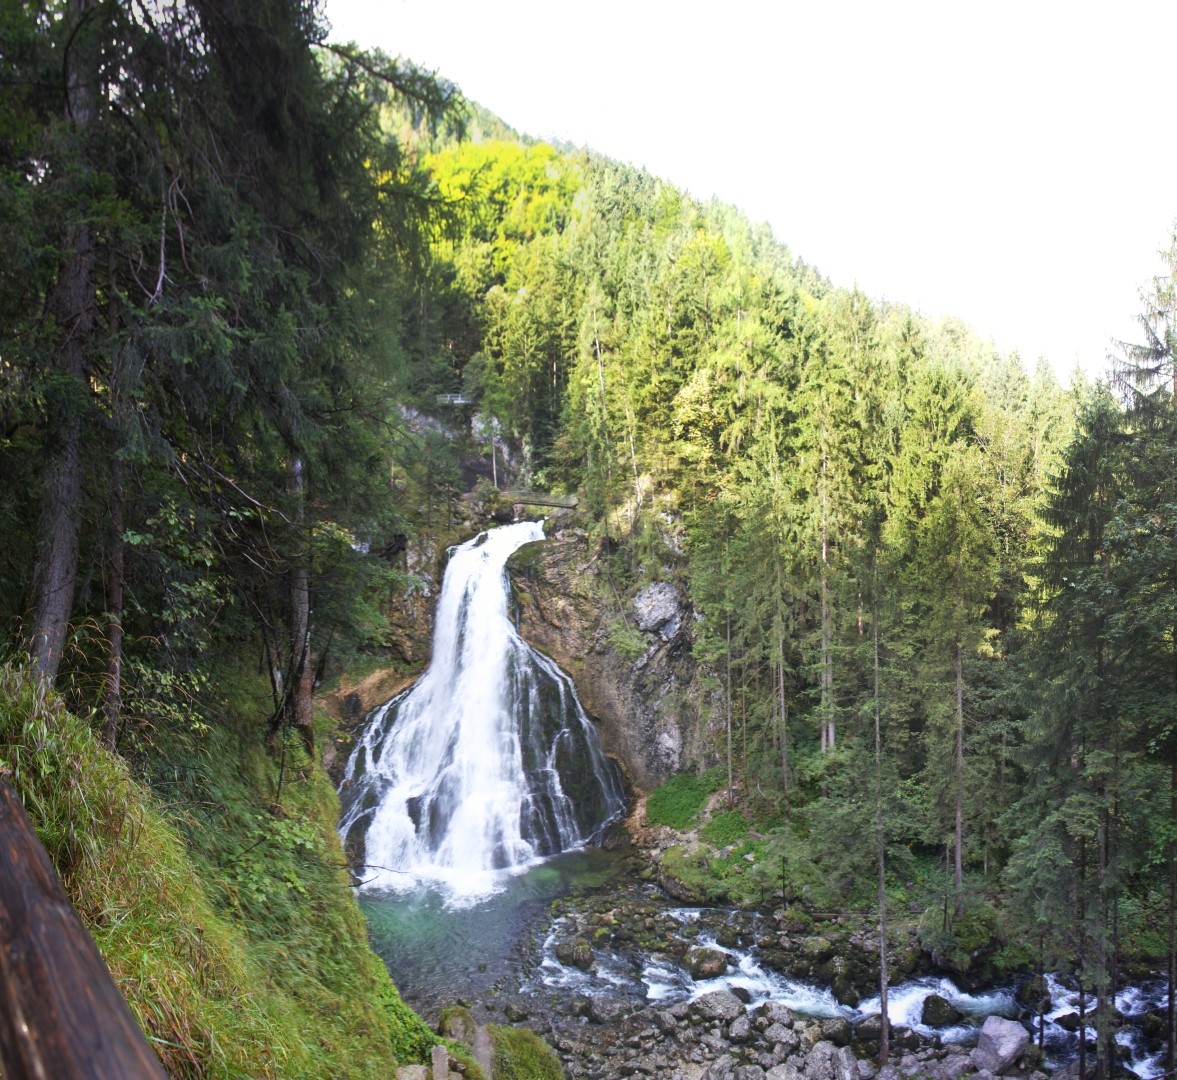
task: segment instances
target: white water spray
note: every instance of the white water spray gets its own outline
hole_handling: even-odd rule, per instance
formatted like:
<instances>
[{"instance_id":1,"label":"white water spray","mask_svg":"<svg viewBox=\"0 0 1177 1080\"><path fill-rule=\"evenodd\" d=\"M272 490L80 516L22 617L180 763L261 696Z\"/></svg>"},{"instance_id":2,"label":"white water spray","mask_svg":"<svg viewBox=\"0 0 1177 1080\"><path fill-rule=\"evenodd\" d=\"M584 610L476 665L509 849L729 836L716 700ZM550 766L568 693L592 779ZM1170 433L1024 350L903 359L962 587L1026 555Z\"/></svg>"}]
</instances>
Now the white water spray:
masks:
<instances>
[{"instance_id":1,"label":"white water spray","mask_svg":"<svg viewBox=\"0 0 1177 1080\"><path fill-rule=\"evenodd\" d=\"M343 790L344 813L339 832L354 852L362 844L364 888L402 891L423 883L441 886L455 903L469 903L496 891L506 873L518 872L546 856L587 844L621 812L624 801L617 767L607 759L565 673L520 638L509 617L505 562L521 545L543 539L542 524L527 522L491 530L455 549L446 570L435 623L433 659L425 674L410 690L375 710L346 768Z\"/></svg>"}]
</instances>

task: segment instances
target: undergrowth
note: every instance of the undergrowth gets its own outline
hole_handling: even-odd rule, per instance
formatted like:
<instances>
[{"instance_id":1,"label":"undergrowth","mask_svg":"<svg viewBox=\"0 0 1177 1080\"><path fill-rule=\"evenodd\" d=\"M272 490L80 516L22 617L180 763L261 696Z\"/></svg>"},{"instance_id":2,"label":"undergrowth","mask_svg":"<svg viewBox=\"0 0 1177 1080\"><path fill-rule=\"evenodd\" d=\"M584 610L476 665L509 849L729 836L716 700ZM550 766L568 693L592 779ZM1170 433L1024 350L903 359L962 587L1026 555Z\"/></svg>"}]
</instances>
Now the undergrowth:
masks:
<instances>
[{"instance_id":1,"label":"undergrowth","mask_svg":"<svg viewBox=\"0 0 1177 1080\"><path fill-rule=\"evenodd\" d=\"M565 1074L556 1054L545 1041L529 1029L496 1025L488 1025L494 1047L493 1074L497 1080L563 1080Z\"/></svg>"},{"instance_id":2,"label":"undergrowth","mask_svg":"<svg viewBox=\"0 0 1177 1080\"><path fill-rule=\"evenodd\" d=\"M166 806L131 776L123 760L100 747L86 723L71 714L22 667L0 664L0 756L74 904L164 1066L174 1077L364 1077L391 1074L397 1063L425 1060L436 1037L402 1001L380 960L369 950L363 917L353 898L335 830L336 799L326 774L293 745L274 756L263 746L260 714L244 702L239 714L204 732L197 747L156 734L156 754L181 781L169 786Z\"/></svg>"},{"instance_id":3,"label":"undergrowth","mask_svg":"<svg viewBox=\"0 0 1177 1080\"><path fill-rule=\"evenodd\" d=\"M646 814L649 824L666 826L679 830L687 829L692 825L705 805L710 794L719 788L722 778L717 770L711 770L701 775L681 774L673 777L647 795Z\"/></svg>"}]
</instances>

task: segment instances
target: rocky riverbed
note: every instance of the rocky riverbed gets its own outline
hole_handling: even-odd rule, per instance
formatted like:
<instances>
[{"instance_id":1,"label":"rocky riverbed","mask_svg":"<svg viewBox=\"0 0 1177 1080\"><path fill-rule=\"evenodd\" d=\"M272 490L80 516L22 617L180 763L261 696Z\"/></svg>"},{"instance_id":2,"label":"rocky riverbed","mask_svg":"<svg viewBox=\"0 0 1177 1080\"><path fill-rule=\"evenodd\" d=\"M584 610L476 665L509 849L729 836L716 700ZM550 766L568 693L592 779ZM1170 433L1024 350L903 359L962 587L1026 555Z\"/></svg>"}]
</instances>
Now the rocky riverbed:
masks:
<instances>
[{"instance_id":1,"label":"rocky riverbed","mask_svg":"<svg viewBox=\"0 0 1177 1080\"><path fill-rule=\"evenodd\" d=\"M466 1002L477 1020L525 1025L545 1037L558 1053L569 1078L660 1077L688 1080L847 1080L1013 1076L1027 1077L1070 1076L1075 1036L1066 1032L1067 990L1054 979L1044 989L1052 997L1048 1038L1043 1057L1035 1044L1021 985L968 992L932 969L914 946L907 955L917 959L891 994L891 1062L878 1069L879 1007L877 995L842 1005L817 973L841 950L841 968L853 974L875 946L869 934L838 925L818 933L791 928L781 916L736 910L684 908L653 884L629 882L558 900L534 912L511 963L486 993ZM1154 1076L1147 1047L1138 1042L1124 1054L1141 1071L1122 1075ZM1141 1039L1138 1022L1125 1017L1125 1044ZM1131 1008L1155 1007L1158 987L1147 1002L1142 998Z\"/></svg>"}]
</instances>

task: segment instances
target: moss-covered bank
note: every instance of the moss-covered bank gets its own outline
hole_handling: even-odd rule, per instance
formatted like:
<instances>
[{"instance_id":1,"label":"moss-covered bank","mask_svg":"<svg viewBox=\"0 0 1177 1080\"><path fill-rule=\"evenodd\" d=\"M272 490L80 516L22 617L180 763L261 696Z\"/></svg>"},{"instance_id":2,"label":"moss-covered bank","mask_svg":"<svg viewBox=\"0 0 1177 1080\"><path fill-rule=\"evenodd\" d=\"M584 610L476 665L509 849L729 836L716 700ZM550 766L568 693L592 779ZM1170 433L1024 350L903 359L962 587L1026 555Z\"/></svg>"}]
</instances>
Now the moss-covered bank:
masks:
<instances>
[{"instance_id":1,"label":"moss-covered bank","mask_svg":"<svg viewBox=\"0 0 1177 1080\"><path fill-rule=\"evenodd\" d=\"M25 668L0 664L0 766L8 769L43 842L133 1011L170 1074L179 1077L364 1077L391 1075L397 1063L424 1061L437 1037L402 1001L384 966L368 947L365 923L351 892L335 828L337 802L323 770L291 743L284 753L266 751L259 711L247 703L193 741L152 735L151 786L133 778L124 760L100 748L86 723L69 713L53 695L44 695Z\"/></svg>"}]
</instances>

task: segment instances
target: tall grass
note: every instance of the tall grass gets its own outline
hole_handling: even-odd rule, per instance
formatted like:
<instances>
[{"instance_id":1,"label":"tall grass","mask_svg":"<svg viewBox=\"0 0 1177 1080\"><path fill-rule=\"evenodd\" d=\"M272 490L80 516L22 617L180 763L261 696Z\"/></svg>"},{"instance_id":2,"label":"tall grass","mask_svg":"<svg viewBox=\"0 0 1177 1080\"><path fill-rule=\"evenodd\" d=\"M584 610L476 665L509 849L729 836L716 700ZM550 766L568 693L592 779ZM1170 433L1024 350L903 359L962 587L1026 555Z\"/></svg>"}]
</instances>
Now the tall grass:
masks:
<instances>
[{"instance_id":1,"label":"tall grass","mask_svg":"<svg viewBox=\"0 0 1177 1080\"><path fill-rule=\"evenodd\" d=\"M202 752L198 799L189 790L163 804L130 775L124 761L100 747L87 724L69 712L21 666L0 663L0 768L7 769L69 894L164 1066L174 1077L360 1077L390 1075L398 1062L423 1061L436 1037L403 1003L383 966L367 946L366 926L349 888L335 828L334 793L321 768L305 759L288 775L280 804L273 799L275 764L249 726L211 731Z\"/></svg>"}]
</instances>

